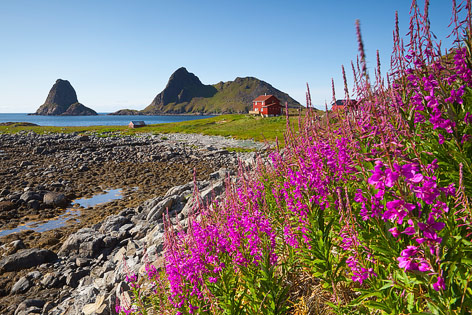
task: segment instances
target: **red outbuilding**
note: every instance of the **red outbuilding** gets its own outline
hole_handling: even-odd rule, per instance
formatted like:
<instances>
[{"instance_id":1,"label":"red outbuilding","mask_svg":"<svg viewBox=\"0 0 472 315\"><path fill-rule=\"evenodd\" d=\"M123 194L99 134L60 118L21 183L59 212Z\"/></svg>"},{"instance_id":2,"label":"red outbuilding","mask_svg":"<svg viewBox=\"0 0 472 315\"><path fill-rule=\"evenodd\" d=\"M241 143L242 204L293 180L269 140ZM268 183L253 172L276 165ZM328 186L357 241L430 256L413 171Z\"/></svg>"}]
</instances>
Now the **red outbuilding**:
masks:
<instances>
[{"instance_id":1,"label":"red outbuilding","mask_svg":"<svg viewBox=\"0 0 472 315\"><path fill-rule=\"evenodd\" d=\"M249 112L252 114L259 114L263 116L276 116L281 115L282 111L282 106L280 105L280 101L273 95L262 95L253 100L253 111Z\"/></svg>"},{"instance_id":2,"label":"red outbuilding","mask_svg":"<svg viewBox=\"0 0 472 315\"><path fill-rule=\"evenodd\" d=\"M357 102L354 98L354 100L350 100L340 99L332 104L331 105L331 109L333 112L342 111L350 111L357 110Z\"/></svg>"}]
</instances>

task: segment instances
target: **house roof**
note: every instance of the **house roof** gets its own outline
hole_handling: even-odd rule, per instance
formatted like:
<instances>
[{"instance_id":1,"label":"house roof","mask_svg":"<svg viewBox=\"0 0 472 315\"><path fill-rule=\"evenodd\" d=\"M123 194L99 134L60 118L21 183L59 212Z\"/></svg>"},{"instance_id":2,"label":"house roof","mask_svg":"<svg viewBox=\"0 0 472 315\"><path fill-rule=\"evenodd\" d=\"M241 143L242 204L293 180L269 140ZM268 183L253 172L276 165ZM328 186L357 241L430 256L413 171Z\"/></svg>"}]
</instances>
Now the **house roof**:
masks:
<instances>
[{"instance_id":1,"label":"house roof","mask_svg":"<svg viewBox=\"0 0 472 315\"><path fill-rule=\"evenodd\" d=\"M145 125L145 122L143 121L132 121L130 122L134 125Z\"/></svg>"},{"instance_id":2,"label":"house roof","mask_svg":"<svg viewBox=\"0 0 472 315\"><path fill-rule=\"evenodd\" d=\"M337 99L336 102L332 104L332 106L336 105L338 106L355 105L357 104L357 101L354 99L349 100L341 99Z\"/></svg>"},{"instance_id":3,"label":"house roof","mask_svg":"<svg viewBox=\"0 0 472 315\"><path fill-rule=\"evenodd\" d=\"M276 97L273 95L261 95L259 96L255 99L252 101L265 101L272 97Z\"/></svg>"}]
</instances>

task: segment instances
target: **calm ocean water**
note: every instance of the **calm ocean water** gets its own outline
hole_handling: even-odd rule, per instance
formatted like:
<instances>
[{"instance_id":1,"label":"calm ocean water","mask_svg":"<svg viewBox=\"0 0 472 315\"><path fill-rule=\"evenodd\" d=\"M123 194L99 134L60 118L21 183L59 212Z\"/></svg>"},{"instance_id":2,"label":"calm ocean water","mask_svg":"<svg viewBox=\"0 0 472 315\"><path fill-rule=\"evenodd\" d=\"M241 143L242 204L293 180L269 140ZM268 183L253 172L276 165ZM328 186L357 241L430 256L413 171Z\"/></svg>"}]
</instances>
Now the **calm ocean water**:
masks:
<instances>
[{"instance_id":1,"label":"calm ocean water","mask_svg":"<svg viewBox=\"0 0 472 315\"><path fill-rule=\"evenodd\" d=\"M96 116L30 116L24 113L6 113L4 114L0 113L0 123L5 122L27 122L34 123L41 126L97 126L106 125L128 125L131 120L141 120L148 124L168 123L208 118L213 116L180 115L164 116L121 116L107 115L104 113L100 113Z\"/></svg>"}]
</instances>

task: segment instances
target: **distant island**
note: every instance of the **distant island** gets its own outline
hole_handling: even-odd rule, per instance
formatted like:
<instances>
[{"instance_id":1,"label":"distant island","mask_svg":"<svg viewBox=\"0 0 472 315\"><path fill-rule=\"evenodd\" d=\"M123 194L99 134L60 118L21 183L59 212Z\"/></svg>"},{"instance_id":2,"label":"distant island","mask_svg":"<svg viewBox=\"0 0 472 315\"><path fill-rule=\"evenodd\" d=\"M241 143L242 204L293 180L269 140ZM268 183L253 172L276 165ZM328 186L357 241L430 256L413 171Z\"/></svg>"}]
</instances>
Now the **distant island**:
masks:
<instances>
[{"instance_id":1,"label":"distant island","mask_svg":"<svg viewBox=\"0 0 472 315\"><path fill-rule=\"evenodd\" d=\"M77 96L75 91L71 84L66 80L58 79L51 89L44 104L39 107L35 113L29 115L65 116L85 116L98 115L95 111L78 102Z\"/></svg>"},{"instance_id":2,"label":"distant island","mask_svg":"<svg viewBox=\"0 0 472 315\"><path fill-rule=\"evenodd\" d=\"M234 81L222 82L211 85L204 85L197 76L192 73L188 72L186 68L181 67L172 74L164 90L155 97L151 104L142 110L128 109L119 110L108 115L154 115L199 114L215 114L246 113L252 109L252 100L260 95L269 94L276 96L282 104L288 103L289 108L298 108L302 106L287 94L275 88L268 83L253 77L236 78Z\"/></svg>"}]
</instances>

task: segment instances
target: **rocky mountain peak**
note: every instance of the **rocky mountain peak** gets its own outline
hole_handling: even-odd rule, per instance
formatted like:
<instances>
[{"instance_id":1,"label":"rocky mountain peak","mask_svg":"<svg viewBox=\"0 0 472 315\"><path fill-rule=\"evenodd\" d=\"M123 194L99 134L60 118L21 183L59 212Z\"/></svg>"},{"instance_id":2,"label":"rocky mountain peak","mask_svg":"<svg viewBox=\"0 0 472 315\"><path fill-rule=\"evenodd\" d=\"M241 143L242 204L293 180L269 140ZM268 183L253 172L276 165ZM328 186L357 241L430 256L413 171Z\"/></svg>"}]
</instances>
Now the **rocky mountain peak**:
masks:
<instances>
[{"instance_id":1,"label":"rocky mountain peak","mask_svg":"<svg viewBox=\"0 0 472 315\"><path fill-rule=\"evenodd\" d=\"M65 110L72 104L78 102L76 93L70 82L66 80L58 79L55 83L51 89L45 102L45 104L55 104L62 108L62 106Z\"/></svg>"},{"instance_id":2,"label":"rocky mountain peak","mask_svg":"<svg viewBox=\"0 0 472 315\"><path fill-rule=\"evenodd\" d=\"M155 98L150 106L161 107L171 103L182 103L191 101L195 97L208 97L213 95L216 91L212 86L204 85L196 75L187 71L186 67L181 67L174 72L170 77L165 89L159 94Z\"/></svg>"},{"instance_id":3,"label":"rocky mountain peak","mask_svg":"<svg viewBox=\"0 0 472 315\"><path fill-rule=\"evenodd\" d=\"M48 95L44 104L39 107L35 114L38 115L97 115L97 113L91 109L83 105L78 102L77 95L75 91L70 82L66 80L58 79L50 90Z\"/></svg>"}]
</instances>

